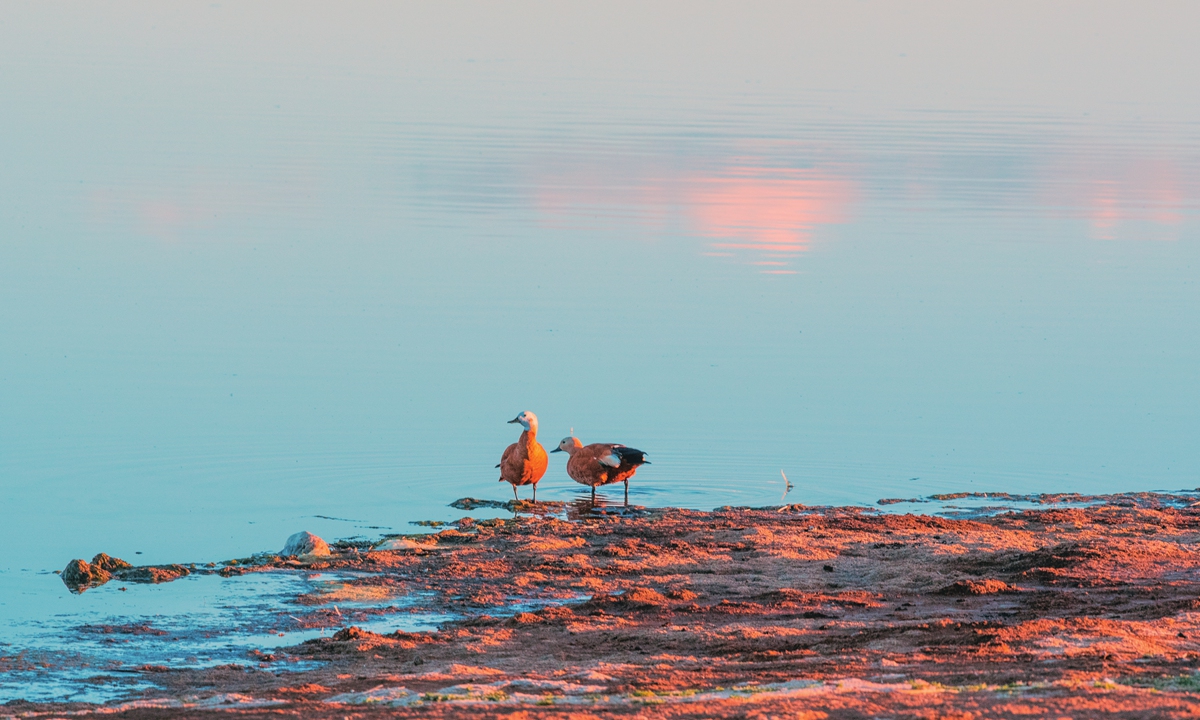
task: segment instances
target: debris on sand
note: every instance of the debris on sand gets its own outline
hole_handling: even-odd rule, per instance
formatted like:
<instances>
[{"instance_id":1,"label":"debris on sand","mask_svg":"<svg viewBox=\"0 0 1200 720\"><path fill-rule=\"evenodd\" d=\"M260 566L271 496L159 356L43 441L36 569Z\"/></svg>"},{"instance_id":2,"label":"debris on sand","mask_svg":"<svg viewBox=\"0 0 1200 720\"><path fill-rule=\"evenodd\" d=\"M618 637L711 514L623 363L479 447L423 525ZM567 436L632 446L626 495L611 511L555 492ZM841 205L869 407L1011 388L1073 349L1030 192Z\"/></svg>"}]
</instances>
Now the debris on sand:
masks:
<instances>
[{"instance_id":1,"label":"debris on sand","mask_svg":"<svg viewBox=\"0 0 1200 720\"><path fill-rule=\"evenodd\" d=\"M288 538L284 547L279 554L286 557L319 556L329 556L331 552L328 544L321 538L307 531L302 531L294 534Z\"/></svg>"},{"instance_id":2,"label":"debris on sand","mask_svg":"<svg viewBox=\"0 0 1200 720\"><path fill-rule=\"evenodd\" d=\"M449 507L461 510L474 510L480 508L488 508L513 510L516 501L497 501L468 497L461 498L449 504Z\"/></svg>"},{"instance_id":3,"label":"debris on sand","mask_svg":"<svg viewBox=\"0 0 1200 720\"><path fill-rule=\"evenodd\" d=\"M491 509L500 509L512 512L523 512L546 515L560 512L565 509L567 503L555 501L512 500L504 501L498 501L468 497L457 499L448 506L460 510Z\"/></svg>"},{"instance_id":4,"label":"debris on sand","mask_svg":"<svg viewBox=\"0 0 1200 720\"><path fill-rule=\"evenodd\" d=\"M437 548L436 544L418 542L413 539L401 536L387 538L377 544L370 549L374 551L408 551L421 552Z\"/></svg>"},{"instance_id":5,"label":"debris on sand","mask_svg":"<svg viewBox=\"0 0 1200 720\"><path fill-rule=\"evenodd\" d=\"M153 584L170 582L190 574L190 570L185 566L177 564L169 564L171 565L131 567L125 570L121 570L114 574L118 579L128 582Z\"/></svg>"},{"instance_id":6,"label":"debris on sand","mask_svg":"<svg viewBox=\"0 0 1200 720\"><path fill-rule=\"evenodd\" d=\"M999 580L993 579L977 580L968 579L958 581L937 591L937 594L952 596L987 595L999 593L1008 593L1019 592L1018 588Z\"/></svg>"}]
</instances>

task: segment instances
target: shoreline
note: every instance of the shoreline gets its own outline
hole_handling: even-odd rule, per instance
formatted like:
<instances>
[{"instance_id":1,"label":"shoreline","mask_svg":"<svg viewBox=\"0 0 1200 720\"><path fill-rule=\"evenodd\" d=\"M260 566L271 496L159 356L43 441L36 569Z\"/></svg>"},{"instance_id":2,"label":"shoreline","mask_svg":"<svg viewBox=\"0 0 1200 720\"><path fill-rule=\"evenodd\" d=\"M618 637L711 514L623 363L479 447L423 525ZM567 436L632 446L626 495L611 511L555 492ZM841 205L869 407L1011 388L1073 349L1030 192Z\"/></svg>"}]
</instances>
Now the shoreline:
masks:
<instances>
[{"instance_id":1,"label":"shoreline","mask_svg":"<svg viewBox=\"0 0 1200 720\"><path fill-rule=\"evenodd\" d=\"M270 652L252 651L247 665L198 669L149 667L138 670L150 685L132 705L21 703L0 706L0 718L95 712L133 717L182 717L219 710L254 716L336 717L387 710L391 715L497 717L530 710L548 717L626 715L686 717L720 714L826 713L827 717L969 713L976 717L1009 717L1018 705L1061 714L1189 716L1200 711L1200 511L1191 495L1131 493L1111 496L1071 496L1074 506L1030 509L966 518L881 512L859 507L720 508L713 511L640 508L568 519L538 515L484 520L459 519L430 534L393 535L382 550L342 542L329 557L282 558L265 554L204 569L228 577L261 572L322 572L334 579L294 599L294 619L334 634ZM354 626L362 617L384 623L396 613L436 613L452 618L433 631L377 633ZM389 617L369 608L389 604Z\"/></svg>"}]
</instances>

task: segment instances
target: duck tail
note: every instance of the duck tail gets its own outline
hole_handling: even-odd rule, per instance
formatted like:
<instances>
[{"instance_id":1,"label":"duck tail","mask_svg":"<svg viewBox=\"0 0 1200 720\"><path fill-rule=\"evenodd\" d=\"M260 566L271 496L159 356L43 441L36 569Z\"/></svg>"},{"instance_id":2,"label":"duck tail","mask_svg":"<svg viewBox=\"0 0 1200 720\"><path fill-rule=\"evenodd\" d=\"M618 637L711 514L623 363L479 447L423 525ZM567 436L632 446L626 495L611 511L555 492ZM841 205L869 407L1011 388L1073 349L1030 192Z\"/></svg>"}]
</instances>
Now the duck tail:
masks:
<instances>
[{"instance_id":1,"label":"duck tail","mask_svg":"<svg viewBox=\"0 0 1200 720\"><path fill-rule=\"evenodd\" d=\"M632 448L621 446L613 447L614 452L618 455L622 463L633 465L649 464L643 451Z\"/></svg>"}]
</instances>

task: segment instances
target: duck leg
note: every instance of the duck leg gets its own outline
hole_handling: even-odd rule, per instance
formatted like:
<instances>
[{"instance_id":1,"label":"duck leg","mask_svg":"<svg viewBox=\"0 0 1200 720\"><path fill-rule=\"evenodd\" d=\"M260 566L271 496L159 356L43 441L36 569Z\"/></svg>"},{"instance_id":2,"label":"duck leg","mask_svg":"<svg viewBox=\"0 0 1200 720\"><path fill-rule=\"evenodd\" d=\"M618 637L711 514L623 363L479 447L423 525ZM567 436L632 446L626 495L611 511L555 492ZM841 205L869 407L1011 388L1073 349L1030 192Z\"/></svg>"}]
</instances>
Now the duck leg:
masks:
<instances>
[{"instance_id":1,"label":"duck leg","mask_svg":"<svg viewBox=\"0 0 1200 720\"><path fill-rule=\"evenodd\" d=\"M511 487L513 487L514 495L514 502L519 501L519 498L517 492L516 486L515 484Z\"/></svg>"},{"instance_id":2,"label":"duck leg","mask_svg":"<svg viewBox=\"0 0 1200 720\"><path fill-rule=\"evenodd\" d=\"M533 485L533 502L536 503L536 489L537 485L535 482Z\"/></svg>"},{"instance_id":3,"label":"duck leg","mask_svg":"<svg viewBox=\"0 0 1200 720\"><path fill-rule=\"evenodd\" d=\"M625 490L625 498L624 503L627 508L628 502L629 482L627 478L624 482Z\"/></svg>"},{"instance_id":4,"label":"duck leg","mask_svg":"<svg viewBox=\"0 0 1200 720\"><path fill-rule=\"evenodd\" d=\"M591 486L591 501L594 507L596 500L596 488L593 484L593 486Z\"/></svg>"}]
</instances>

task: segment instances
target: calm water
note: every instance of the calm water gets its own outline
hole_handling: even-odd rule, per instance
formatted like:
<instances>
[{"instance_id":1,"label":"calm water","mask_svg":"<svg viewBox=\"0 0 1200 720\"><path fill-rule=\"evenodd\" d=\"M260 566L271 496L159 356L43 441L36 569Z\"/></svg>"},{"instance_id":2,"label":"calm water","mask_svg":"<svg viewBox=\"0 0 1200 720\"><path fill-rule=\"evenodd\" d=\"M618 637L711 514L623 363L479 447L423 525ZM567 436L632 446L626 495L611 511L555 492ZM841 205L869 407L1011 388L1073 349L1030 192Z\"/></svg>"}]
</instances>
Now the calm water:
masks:
<instances>
[{"instance_id":1,"label":"calm water","mask_svg":"<svg viewBox=\"0 0 1200 720\"><path fill-rule=\"evenodd\" d=\"M276 548L299 528L334 537L407 529L409 520L457 517L445 504L460 496L511 497L493 469L522 409L538 412L547 446L573 430L585 441L620 441L647 450L654 463L634 479L632 502L700 507L779 502L782 468L796 486L788 501L847 504L957 490L1103 492L1200 486L1200 83L1195 4L939 4L914 9L870 3L565 7L554 4L264 4L8 4L0 12L0 526L0 616L17 626L80 607L49 571L100 551L142 562L217 560ZM579 492L556 455L538 498L567 500Z\"/></svg>"}]
</instances>

